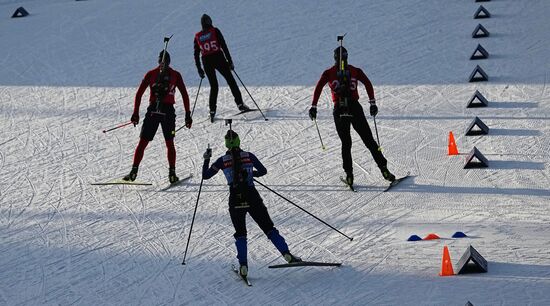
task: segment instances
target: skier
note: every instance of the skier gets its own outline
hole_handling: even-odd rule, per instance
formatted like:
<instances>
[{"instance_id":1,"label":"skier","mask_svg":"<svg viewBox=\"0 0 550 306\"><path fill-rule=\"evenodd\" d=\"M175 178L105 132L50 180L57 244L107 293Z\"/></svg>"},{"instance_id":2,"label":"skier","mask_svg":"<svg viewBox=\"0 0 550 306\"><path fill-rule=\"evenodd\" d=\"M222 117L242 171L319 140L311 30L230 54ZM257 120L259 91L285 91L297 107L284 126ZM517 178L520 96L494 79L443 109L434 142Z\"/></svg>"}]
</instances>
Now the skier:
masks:
<instances>
[{"instance_id":1,"label":"skier","mask_svg":"<svg viewBox=\"0 0 550 306\"><path fill-rule=\"evenodd\" d=\"M378 112L373 87L371 82L362 70L347 63L348 54L346 49L342 45L334 50L334 55L335 65L324 71L315 88L311 107L309 110L309 116L311 120L316 119L317 111L317 104L323 87L328 83L332 93L332 98L334 105L333 116L337 132L342 144L341 151L343 162L343 168L346 174L346 182L351 188L353 185L353 172L351 151L352 143L350 132L351 125L360 136L363 142L370 151L384 178L392 183L396 178L387 168L387 161L379 149L378 145L374 139L360 103L357 89L359 81L363 83L369 96L370 110L370 115L374 117Z\"/></svg>"},{"instance_id":2,"label":"skier","mask_svg":"<svg viewBox=\"0 0 550 306\"><path fill-rule=\"evenodd\" d=\"M136 93L134 104L134 110L130 120L136 125L139 123L139 110L142 96L148 86L150 90L149 104L142 127L140 135L140 139L135 151L132 168L129 174L122 178L126 181L133 181L137 178L138 169L148 143L153 140L159 125L161 125L167 149L167 155L169 167L169 179L170 183L176 183L179 179L175 174L176 152L174 144L175 130L175 90L177 87L183 99L185 111L185 126L190 129L192 124L191 112L189 110L189 99L187 91L181 75L179 72L169 67L170 61L170 54L164 50L160 52L158 60L159 66L156 68L146 73Z\"/></svg>"},{"instance_id":3,"label":"skier","mask_svg":"<svg viewBox=\"0 0 550 306\"><path fill-rule=\"evenodd\" d=\"M211 149L207 149L203 156L204 160L202 173L203 179L209 179L215 175L219 170L222 170L228 182L230 194L229 197L229 212L235 231L234 235L237 252L237 258L240 264L239 275L246 277L248 272L247 257L247 243L246 214L249 213L250 215L279 251L288 263L298 262L302 259L291 254L285 240L274 226L266 207L254 185L253 177L260 177L266 174L267 170L254 154L244 151L240 149L240 139L237 133L230 129L225 136L225 145L228 150L224 155L220 157L209 167L211 155Z\"/></svg>"},{"instance_id":4,"label":"skier","mask_svg":"<svg viewBox=\"0 0 550 306\"><path fill-rule=\"evenodd\" d=\"M234 99L240 111L248 111L251 109L243 103L243 99L240 91L231 71L234 67L229 51L223 36L220 30L212 25L212 21L209 15L203 14L201 20L202 31L196 33L194 40L194 54L195 62L199 75L202 80L206 74L211 87L209 101L210 118L213 123L216 111L218 90L218 83L216 75L216 69L220 72L225 79L234 97ZM202 56L203 70L200 63L199 52Z\"/></svg>"}]
</instances>

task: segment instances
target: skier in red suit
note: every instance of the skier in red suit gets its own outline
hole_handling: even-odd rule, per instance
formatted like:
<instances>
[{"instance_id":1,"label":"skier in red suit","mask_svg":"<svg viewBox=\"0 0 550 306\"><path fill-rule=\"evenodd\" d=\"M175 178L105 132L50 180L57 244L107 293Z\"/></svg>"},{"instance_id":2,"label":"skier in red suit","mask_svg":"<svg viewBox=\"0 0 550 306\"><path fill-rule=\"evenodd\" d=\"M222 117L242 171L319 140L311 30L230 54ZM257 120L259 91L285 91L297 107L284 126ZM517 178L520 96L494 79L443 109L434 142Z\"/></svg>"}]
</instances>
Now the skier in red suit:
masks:
<instances>
[{"instance_id":1,"label":"skier in red suit","mask_svg":"<svg viewBox=\"0 0 550 306\"><path fill-rule=\"evenodd\" d=\"M202 80L206 74L211 87L209 101L210 116L212 123L216 112L218 89L218 83L216 75L216 70L218 70L226 80L234 97L234 99L240 111L246 111L250 108L244 104L242 96L237 84L231 72L234 68L233 62L226 43L220 30L212 25L212 21L209 15L204 14L201 18L202 31L196 33L194 40L194 57L199 76ZM201 66L199 55L201 55L204 71Z\"/></svg>"},{"instance_id":2,"label":"skier in red suit","mask_svg":"<svg viewBox=\"0 0 550 306\"><path fill-rule=\"evenodd\" d=\"M191 129L192 122L191 113L189 110L189 97L181 74L177 71L169 67L170 61L170 56L168 52L163 56L164 51L161 50L158 61L160 66L146 73L136 93L134 104L134 110L130 120L136 125L139 123L139 110L142 96L147 88L150 88L149 104L142 127L139 142L135 151L132 168L129 174L124 177L123 180L130 181L134 181L137 176L138 168L143 157L145 149L150 141L152 141L160 124L164 136L167 149L167 155L169 167L169 179L170 183L176 183L179 179L175 174L176 152L174 144L175 130L175 90L178 89L183 99L183 103L185 110L185 126Z\"/></svg>"},{"instance_id":3,"label":"skier in red suit","mask_svg":"<svg viewBox=\"0 0 550 306\"><path fill-rule=\"evenodd\" d=\"M380 150L378 145L374 139L360 103L359 104L358 82L363 83L369 97L370 109L370 115L374 117L378 112L372 83L361 69L348 64L347 59L348 55L347 50L343 47L339 47L334 50L334 55L335 65L324 71L315 88L311 107L309 111L309 115L312 120L316 119L317 111L317 104L321 93L324 86L328 83L332 93L332 98L334 105L333 116L337 132L342 144L341 148L343 163L343 168L346 174L346 183L351 186L353 185L353 172L351 151L352 141L350 133L350 125L354 128L361 138L363 142L370 151L384 178L389 181L394 181L395 177L387 168L387 161Z\"/></svg>"}]
</instances>

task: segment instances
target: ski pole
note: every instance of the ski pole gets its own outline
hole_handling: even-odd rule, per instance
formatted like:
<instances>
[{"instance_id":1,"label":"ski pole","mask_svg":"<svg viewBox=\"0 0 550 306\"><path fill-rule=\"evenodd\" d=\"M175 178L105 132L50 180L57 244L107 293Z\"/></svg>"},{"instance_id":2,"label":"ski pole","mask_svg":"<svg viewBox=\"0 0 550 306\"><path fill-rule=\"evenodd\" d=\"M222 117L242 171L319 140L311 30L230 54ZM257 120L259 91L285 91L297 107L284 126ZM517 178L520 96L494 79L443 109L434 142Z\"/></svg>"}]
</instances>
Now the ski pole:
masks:
<instances>
[{"instance_id":1,"label":"ski pole","mask_svg":"<svg viewBox=\"0 0 550 306\"><path fill-rule=\"evenodd\" d=\"M204 178L201 178L201 179L198 196L197 197L196 205L195 206L193 215L192 220L191 226L190 226L188 238L184 255L182 263L182 265L186 265L185 260L188 249L189 244L193 227L194 222L198 205L201 191L203 183Z\"/></svg>"},{"instance_id":2,"label":"ski pole","mask_svg":"<svg viewBox=\"0 0 550 306\"><path fill-rule=\"evenodd\" d=\"M312 121L314 121L318 134L322 147L323 150L326 150L326 148L323 143L320 132L318 126L316 119L316 118Z\"/></svg>"},{"instance_id":3,"label":"ski pole","mask_svg":"<svg viewBox=\"0 0 550 306\"><path fill-rule=\"evenodd\" d=\"M235 70L233 68L233 71L241 83L252 100L255 105L258 109L263 117L266 122L268 120L265 116L260 108L252 96Z\"/></svg>"},{"instance_id":4,"label":"ski pole","mask_svg":"<svg viewBox=\"0 0 550 306\"><path fill-rule=\"evenodd\" d=\"M117 129L118 129L131 124L134 122L131 121L126 123L125 123L109 129L101 131L104 133Z\"/></svg>"},{"instance_id":5,"label":"ski pole","mask_svg":"<svg viewBox=\"0 0 550 306\"><path fill-rule=\"evenodd\" d=\"M197 101L201 86L202 82L202 80L201 78L199 85L195 100L193 106L191 114L191 117L193 117L193 115L195 107ZM174 132L177 132L182 129L182 128L186 126L184 125L180 127Z\"/></svg>"},{"instance_id":6,"label":"ski pole","mask_svg":"<svg viewBox=\"0 0 550 306\"><path fill-rule=\"evenodd\" d=\"M378 148L379 151L382 151L382 148L380 144L377 128L376 121L376 116L373 116L374 123L376 135L377 138Z\"/></svg>"},{"instance_id":7,"label":"ski pole","mask_svg":"<svg viewBox=\"0 0 550 306\"><path fill-rule=\"evenodd\" d=\"M196 96L193 106L191 114L191 118L193 116L195 107L198 99L198 97L200 90L203 78L201 78L199 84L199 85Z\"/></svg>"},{"instance_id":8,"label":"ski pole","mask_svg":"<svg viewBox=\"0 0 550 306\"><path fill-rule=\"evenodd\" d=\"M351 241L353 241L353 237L350 237L346 235L337 229L326 222L317 217L298 205L288 199L262 183L255 179L254 180L254 181L275 194L287 201L316 219L324 224L337 232L347 238Z\"/></svg>"},{"instance_id":9,"label":"ski pole","mask_svg":"<svg viewBox=\"0 0 550 306\"><path fill-rule=\"evenodd\" d=\"M182 265L186 265L185 260L188 249L189 244L193 227L197 209L201 192L204 179L205 178L201 178L201 180L199 190L197 197L196 205L195 206L191 225L189 231L188 239L187 241L183 259L182 264ZM210 146L208 144L208 149L206 150L210 150Z\"/></svg>"}]
</instances>

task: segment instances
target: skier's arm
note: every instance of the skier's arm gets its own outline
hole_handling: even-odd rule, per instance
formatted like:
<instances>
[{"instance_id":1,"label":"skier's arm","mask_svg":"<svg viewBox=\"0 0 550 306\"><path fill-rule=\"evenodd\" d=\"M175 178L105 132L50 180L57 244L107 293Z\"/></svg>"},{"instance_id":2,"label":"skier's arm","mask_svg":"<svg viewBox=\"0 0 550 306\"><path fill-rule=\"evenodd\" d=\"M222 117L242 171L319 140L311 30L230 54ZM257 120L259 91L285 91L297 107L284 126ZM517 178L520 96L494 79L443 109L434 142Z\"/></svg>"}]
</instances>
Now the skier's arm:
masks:
<instances>
[{"instance_id":1,"label":"skier's arm","mask_svg":"<svg viewBox=\"0 0 550 306\"><path fill-rule=\"evenodd\" d=\"M324 71L322 75L317 84L315 88L312 102L312 106L316 106L318 102L320 95L324 86L327 84L329 79L328 78L327 71Z\"/></svg>"},{"instance_id":2,"label":"skier's arm","mask_svg":"<svg viewBox=\"0 0 550 306\"><path fill-rule=\"evenodd\" d=\"M134 114L139 113L139 108L141 103L141 99L146 89L150 82L149 83L150 76L150 72L148 72L144 77L136 93L136 95L134 101Z\"/></svg>"},{"instance_id":3,"label":"skier's arm","mask_svg":"<svg viewBox=\"0 0 550 306\"><path fill-rule=\"evenodd\" d=\"M226 58L229 63L232 63L232 59L226 43L222 34L220 30L216 28L215 30L221 47Z\"/></svg>"},{"instance_id":4,"label":"skier's arm","mask_svg":"<svg viewBox=\"0 0 550 306\"><path fill-rule=\"evenodd\" d=\"M266 174L267 174L267 170L264 166L258 159L254 154L250 153L249 154L253 165L256 170L253 171L253 176L256 177L260 177Z\"/></svg>"},{"instance_id":5,"label":"skier's arm","mask_svg":"<svg viewBox=\"0 0 550 306\"><path fill-rule=\"evenodd\" d=\"M189 112L189 98L188 93L184 84L183 79L180 73L177 73L176 87L177 87L180 92L182 96L185 112Z\"/></svg>"},{"instance_id":6,"label":"skier's arm","mask_svg":"<svg viewBox=\"0 0 550 306\"><path fill-rule=\"evenodd\" d=\"M202 70L200 60L200 48L198 44L196 39L194 39L194 57L196 66L198 71Z\"/></svg>"},{"instance_id":7,"label":"skier's arm","mask_svg":"<svg viewBox=\"0 0 550 306\"><path fill-rule=\"evenodd\" d=\"M375 101L375 96L373 86L371 82L364 72L361 69L357 68L358 72L358 80L362 82L364 85L366 89L370 101Z\"/></svg>"},{"instance_id":8,"label":"skier's arm","mask_svg":"<svg viewBox=\"0 0 550 306\"><path fill-rule=\"evenodd\" d=\"M209 159L205 159L203 165L202 174L202 178L205 179L209 179L215 175L223 166L223 161L221 157L220 157L209 168Z\"/></svg>"}]
</instances>

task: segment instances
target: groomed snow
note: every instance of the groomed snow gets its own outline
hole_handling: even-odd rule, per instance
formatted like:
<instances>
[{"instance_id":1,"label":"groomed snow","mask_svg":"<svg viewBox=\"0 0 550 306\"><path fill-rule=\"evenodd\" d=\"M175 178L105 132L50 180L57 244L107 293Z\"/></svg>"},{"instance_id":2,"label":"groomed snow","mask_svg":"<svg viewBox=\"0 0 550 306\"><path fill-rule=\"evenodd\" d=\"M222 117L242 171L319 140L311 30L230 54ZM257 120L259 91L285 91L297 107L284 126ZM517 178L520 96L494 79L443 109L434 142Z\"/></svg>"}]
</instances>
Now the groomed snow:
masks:
<instances>
[{"instance_id":1,"label":"groomed snow","mask_svg":"<svg viewBox=\"0 0 550 306\"><path fill-rule=\"evenodd\" d=\"M143 0L31 1L0 0L0 169L0 305L235 305L466 305L550 305L550 153L550 98L547 87L550 65L550 2L544 0L483 2L492 18L472 19L480 3L469 1L403 0L349 2L344 5L329 1L147 1ZM248 224L250 279L254 287L246 287L229 268L236 263L233 230L227 210L227 187L221 174L203 184L186 263L181 265L201 180L202 154L210 143L216 157L224 153L223 136L227 129L222 120L212 124L207 120L208 81L200 89L192 130L183 129L176 137L178 175L195 174L188 183L161 193L168 173L164 142L160 132L147 149L137 179L153 183L151 187L89 185L122 176L129 171L140 128L127 127L105 134L100 131L130 120L136 88L146 71L154 67L164 36L174 34L169 46L173 67L182 73L193 103L200 82L193 61L192 40L202 14L208 12L227 40L237 72L270 121L254 113L232 122L244 149L254 152L269 170L260 181L351 237L352 242L272 193L258 186L274 222L295 253L307 260L344 262L341 268L267 269L269 265L285 262L250 218ZM351 193L337 178L342 175L339 139L335 132L327 87L320 100L318 123L327 151L322 151L316 129L307 114L316 80L331 63L337 35L344 34L351 64L363 68L374 85L380 111L376 123L389 168L398 176L410 172L413 177L384 194L386 183L356 133L352 133L355 177L358 193ZM459 258L470 244L489 262L489 273L439 277L443 245L448 245L456 273ZM490 168L463 170L464 156L475 146L489 159ZM220 117L237 112L229 88L221 87L218 103ZM476 115L491 128L489 135L468 137L463 132ZM478 63L489 75L489 83L468 83L468 76ZM487 108L465 108L476 89L490 101ZM479 42L489 52L489 59L470 62L469 57ZM453 131L461 156L447 156L448 131ZM492 33L489 38L471 39L471 32L480 22ZM441 240L406 242L409 235L427 236L430 232L441 236ZM177 94L177 126L184 125L181 97ZM20 19L9 18L22 5L31 15ZM465 232L470 238L451 239L455 231ZM366 93L361 86L361 103L367 106ZM246 104L254 105L241 85Z\"/></svg>"}]
</instances>

